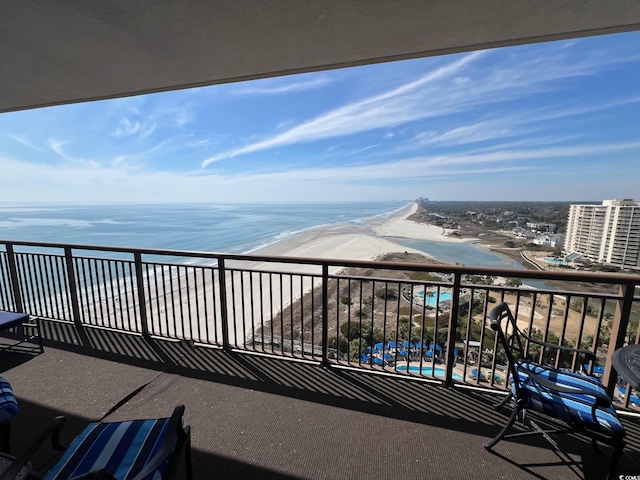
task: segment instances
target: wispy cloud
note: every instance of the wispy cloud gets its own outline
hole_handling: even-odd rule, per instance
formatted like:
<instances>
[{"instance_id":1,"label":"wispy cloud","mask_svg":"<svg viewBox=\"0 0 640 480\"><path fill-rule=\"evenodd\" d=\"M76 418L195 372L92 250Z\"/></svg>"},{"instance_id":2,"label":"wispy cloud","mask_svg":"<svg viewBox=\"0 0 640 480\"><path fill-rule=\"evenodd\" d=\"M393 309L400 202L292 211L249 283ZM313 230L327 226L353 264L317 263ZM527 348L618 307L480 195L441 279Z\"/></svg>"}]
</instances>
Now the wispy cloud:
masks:
<instances>
[{"instance_id":1,"label":"wispy cloud","mask_svg":"<svg viewBox=\"0 0 640 480\"><path fill-rule=\"evenodd\" d=\"M551 43L329 71L234 84L0 115L0 171L11 173L0 177L0 200L44 200L201 201L226 202L296 200L361 200L428 197L443 199L513 199L540 198L542 190L567 197L583 191L598 197L638 195L636 185L626 179L640 176L640 143L635 126L640 122L640 88L632 79L640 75L640 61L635 49L640 33L580 40L576 45Z\"/></svg>"},{"instance_id":2,"label":"wispy cloud","mask_svg":"<svg viewBox=\"0 0 640 480\"><path fill-rule=\"evenodd\" d=\"M282 94L306 91L323 87L331 83L331 79L326 76L316 78L271 86L264 86L264 81L260 85L262 86L255 86L235 89L230 92L234 95L267 95ZM276 82L282 83L281 79Z\"/></svg>"},{"instance_id":3,"label":"wispy cloud","mask_svg":"<svg viewBox=\"0 0 640 480\"><path fill-rule=\"evenodd\" d=\"M424 97L420 98L420 90L427 91L426 86L450 77L466 65L483 56L485 52L474 52L429 73L414 81L379 95L344 106L299 125L273 137L211 157L203 162L202 166L205 167L211 163L241 155L280 146L302 143L351 134L383 127L392 127L430 115L415 100L424 100Z\"/></svg>"},{"instance_id":4,"label":"wispy cloud","mask_svg":"<svg viewBox=\"0 0 640 480\"><path fill-rule=\"evenodd\" d=\"M588 56L574 59L565 52L546 53L532 57L526 56L506 59L487 52L475 52L460 57L427 73L416 80L378 95L345 105L262 140L211 156L202 162L203 168L212 163L260 151L294 144L305 143L382 128L390 128L418 120L472 111L488 104L504 104L508 101L559 88L554 84L560 80L592 75L633 59L628 56L623 58L601 55ZM479 59L487 59L481 64Z\"/></svg>"},{"instance_id":5,"label":"wispy cloud","mask_svg":"<svg viewBox=\"0 0 640 480\"><path fill-rule=\"evenodd\" d=\"M399 152L421 149L427 146L436 146L440 147L457 146L515 137L526 137L522 144L536 145L534 134L557 127L552 121L572 117L580 117L590 114L640 102L640 96L633 96L606 102L600 102L590 105L556 105L552 107L533 108L508 114L492 115L493 118L486 118L467 125L457 125L447 130L430 130L419 133L412 140L393 150ZM570 138L578 138L577 134Z\"/></svg>"},{"instance_id":6,"label":"wispy cloud","mask_svg":"<svg viewBox=\"0 0 640 480\"><path fill-rule=\"evenodd\" d=\"M43 150L29 141L26 135L7 134L7 136L19 143L34 150L41 151Z\"/></svg>"},{"instance_id":7,"label":"wispy cloud","mask_svg":"<svg viewBox=\"0 0 640 480\"><path fill-rule=\"evenodd\" d=\"M67 160L73 159L64 152L63 147L69 143L69 142L59 140L54 138L50 138L47 142L47 146L56 153L63 158Z\"/></svg>"},{"instance_id":8,"label":"wispy cloud","mask_svg":"<svg viewBox=\"0 0 640 480\"><path fill-rule=\"evenodd\" d=\"M139 120L131 120L124 116L120 118L117 126L112 135L116 137L137 136L140 138L145 138L152 134L158 124L154 122L146 122L144 123Z\"/></svg>"},{"instance_id":9,"label":"wispy cloud","mask_svg":"<svg viewBox=\"0 0 640 480\"><path fill-rule=\"evenodd\" d=\"M426 187L430 191L456 191L455 182L486 178L486 185L505 175L515 178L526 178L528 182L539 185L545 182L558 159L573 160L563 168L571 174L562 176L569 185L584 174L589 178L596 178L599 163L585 160L602 156L610 158L619 153L630 153L635 159L640 153L640 141L565 147L518 149L472 154L426 156L388 161L372 167L368 164L359 164L304 168L299 165L279 165L268 164L260 171L247 171L224 175L199 169L182 173L159 170L153 171L146 167L129 164L125 158L116 158L109 164L94 164L75 162L66 162L54 165L37 165L0 156L0 171L12 171L11 178L0 177L0 190L7 195L18 194L17 185L31 185L39 197L33 199L64 200L103 200L116 199L126 201L188 201L206 198L210 201L248 201L296 199L303 200L311 194L326 197L329 191L334 199L354 198L352 193L363 194L365 186L375 185L404 196L420 196ZM51 146L64 154L63 142L51 140ZM515 189L512 198L524 198L522 192ZM631 160L628 171L639 168ZM622 194L629 195L627 188ZM619 181L613 178L606 181Z\"/></svg>"},{"instance_id":10,"label":"wispy cloud","mask_svg":"<svg viewBox=\"0 0 640 480\"><path fill-rule=\"evenodd\" d=\"M640 154L640 142L625 142L605 144L586 144L575 146L520 149L506 149L494 152L466 153L416 157L377 163L374 168L367 164L342 165L338 167L294 168L268 173L258 171L226 176L227 181L244 181L248 180L269 182L286 180L290 182L343 181L346 179L371 180L402 180L446 176L457 176L483 172L530 171L545 177L549 172L549 164L541 161L555 161L560 159L581 161L571 163L574 172L593 168L593 163L584 161L588 158L611 155L622 152L630 152L635 155Z\"/></svg>"},{"instance_id":11,"label":"wispy cloud","mask_svg":"<svg viewBox=\"0 0 640 480\"><path fill-rule=\"evenodd\" d=\"M103 162L105 164L115 166L125 166L130 169L137 170L144 168L145 165L141 161L154 156L165 149L166 146L171 142L168 138L144 150L138 151L134 151L118 155L114 158ZM95 161L94 165L98 163Z\"/></svg>"},{"instance_id":12,"label":"wispy cloud","mask_svg":"<svg viewBox=\"0 0 640 480\"><path fill-rule=\"evenodd\" d=\"M88 159L75 157L67 153L63 147L64 147L72 143L70 142L57 139L53 138L47 139L47 146L58 155L68 162L81 166L95 168L99 166L99 162L92 159Z\"/></svg>"}]
</instances>

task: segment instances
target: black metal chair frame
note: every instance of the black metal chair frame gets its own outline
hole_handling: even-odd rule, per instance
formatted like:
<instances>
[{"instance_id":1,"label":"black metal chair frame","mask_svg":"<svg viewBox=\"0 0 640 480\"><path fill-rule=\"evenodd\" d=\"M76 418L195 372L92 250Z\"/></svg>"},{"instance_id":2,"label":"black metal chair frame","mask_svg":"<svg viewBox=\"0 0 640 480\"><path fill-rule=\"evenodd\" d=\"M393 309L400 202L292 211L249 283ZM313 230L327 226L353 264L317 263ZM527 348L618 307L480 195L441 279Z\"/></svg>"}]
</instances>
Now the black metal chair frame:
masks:
<instances>
[{"instance_id":1,"label":"black metal chair frame","mask_svg":"<svg viewBox=\"0 0 640 480\"><path fill-rule=\"evenodd\" d=\"M595 353L587 350L573 348L540 341L524 334L520 331L508 305L503 302L490 311L490 326L495 331L508 359L508 366L513 388L505 399L493 406L498 410L512 401L513 408L507 423L495 437L484 445L487 450L491 450L502 439L534 435L542 435L552 446L557 452L561 451L551 434L576 433L589 437L595 450L600 452L597 441L612 446L614 450L609 461L606 479L618 478L614 476L625 445L623 438L613 438L600 432L594 431L578 424L566 424L563 420L550 417L541 412L532 409L550 428L543 428L528 416L526 401L522 396L516 363L524 358L525 352L524 345L532 343L559 351L579 354L592 361L596 359ZM519 371L525 374L538 384L556 394L569 393L575 394L585 392L576 392L575 388L564 387L535 374L524 368ZM612 402L610 396L589 395L593 397L592 414L595 421L596 410L600 407L605 408L610 407ZM509 432L518 419L529 431L514 433ZM501 324L505 319L507 324L503 327ZM512 333L508 335L504 333L510 329ZM554 368L539 365L543 368Z\"/></svg>"},{"instance_id":2,"label":"black metal chair frame","mask_svg":"<svg viewBox=\"0 0 640 480\"><path fill-rule=\"evenodd\" d=\"M42 331L41 326L41 322L39 317L21 313L4 311L0 311L0 332L10 331L11 338L17 337L17 342L3 347L0 351L6 351L17 350L17 347L25 343L30 342L37 341L38 348L40 353L44 352ZM2 321L5 316L14 318L8 321ZM35 331L35 333L28 332Z\"/></svg>"},{"instance_id":3,"label":"black metal chair frame","mask_svg":"<svg viewBox=\"0 0 640 480\"><path fill-rule=\"evenodd\" d=\"M170 418L168 432L165 436L163 442L154 456L145 466L143 470L131 480L143 480L160 467L168 459L168 465L162 476L163 480L175 479L180 460L184 460L187 480L193 480L191 451L190 426L183 426L182 419L185 408L183 404L175 408ZM64 445L60 440L61 431L66 421L65 416L58 416L21 455L13 458L13 462L0 476L0 480L13 480L25 466L29 468L29 460L45 441L50 437L53 448L60 451L66 450L70 444ZM98 470L75 478L72 480L117 480L105 470ZM177 441L173 441L176 437L170 434L173 430L177 435Z\"/></svg>"},{"instance_id":4,"label":"black metal chair frame","mask_svg":"<svg viewBox=\"0 0 640 480\"><path fill-rule=\"evenodd\" d=\"M11 426L12 416L4 410L0 410L0 453L11 454Z\"/></svg>"}]
</instances>

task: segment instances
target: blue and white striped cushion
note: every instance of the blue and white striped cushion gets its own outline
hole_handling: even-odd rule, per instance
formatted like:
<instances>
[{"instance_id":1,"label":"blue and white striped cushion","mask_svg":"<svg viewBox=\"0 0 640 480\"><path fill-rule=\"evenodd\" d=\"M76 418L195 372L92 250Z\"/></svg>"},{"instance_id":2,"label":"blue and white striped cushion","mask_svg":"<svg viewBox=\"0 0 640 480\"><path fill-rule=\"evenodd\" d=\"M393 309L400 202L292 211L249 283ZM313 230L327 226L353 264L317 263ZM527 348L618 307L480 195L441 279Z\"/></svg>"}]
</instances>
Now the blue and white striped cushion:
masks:
<instances>
[{"instance_id":1,"label":"blue and white striped cushion","mask_svg":"<svg viewBox=\"0 0 640 480\"><path fill-rule=\"evenodd\" d=\"M103 469L119 480L124 480L132 478L139 473L154 455L162 443L164 437L167 433L167 428L170 419L139 420L110 423L94 423L89 425L73 442L55 466L45 475L44 480L61 479L69 479L94 471ZM146 478L150 480L160 479L168 463L164 462L160 469Z\"/></svg>"},{"instance_id":2,"label":"blue and white striped cushion","mask_svg":"<svg viewBox=\"0 0 640 480\"><path fill-rule=\"evenodd\" d=\"M563 392L553 392L536 382L522 370L529 371L561 386L575 388L586 393L609 396L601 383L590 377L562 370L542 367L538 364L524 361L520 361L516 365L521 388L529 406L536 410L564 421L573 425L580 425L585 428L601 432L611 436L621 438L625 436L625 431L613 407L600 407L596 409L596 424L592 414L592 406L595 401L594 397L587 394L583 394Z\"/></svg>"},{"instance_id":3,"label":"blue and white striped cushion","mask_svg":"<svg viewBox=\"0 0 640 480\"><path fill-rule=\"evenodd\" d=\"M10 384L5 377L0 376L0 410L4 410L6 412L12 417L18 414L19 410L17 401L13 392L13 390Z\"/></svg>"}]
</instances>

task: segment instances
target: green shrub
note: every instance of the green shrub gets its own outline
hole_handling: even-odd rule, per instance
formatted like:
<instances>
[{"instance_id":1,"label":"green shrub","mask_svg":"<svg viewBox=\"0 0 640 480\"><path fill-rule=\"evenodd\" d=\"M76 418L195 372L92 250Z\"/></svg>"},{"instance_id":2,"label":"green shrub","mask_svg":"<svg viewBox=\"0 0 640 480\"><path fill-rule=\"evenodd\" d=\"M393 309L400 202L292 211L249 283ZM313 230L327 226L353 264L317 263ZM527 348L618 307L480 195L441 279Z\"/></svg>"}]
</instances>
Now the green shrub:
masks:
<instances>
[{"instance_id":1,"label":"green shrub","mask_svg":"<svg viewBox=\"0 0 640 480\"><path fill-rule=\"evenodd\" d=\"M408 275L411 280L420 281L441 281L440 277L435 276L428 272L412 272Z\"/></svg>"},{"instance_id":2,"label":"green shrub","mask_svg":"<svg viewBox=\"0 0 640 480\"><path fill-rule=\"evenodd\" d=\"M340 330L343 336L350 341L360 336L360 325L356 322L345 322L340 325Z\"/></svg>"},{"instance_id":3,"label":"green shrub","mask_svg":"<svg viewBox=\"0 0 640 480\"><path fill-rule=\"evenodd\" d=\"M340 298L340 302L345 305L351 305L352 303L351 297L348 295L342 295Z\"/></svg>"},{"instance_id":4,"label":"green shrub","mask_svg":"<svg viewBox=\"0 0 640 480\"><path fill-rule=\"evenodd\" d=\"M381 288L377 290L376 291L376 297L385 300L397 300L398 296L397 290L393 289L385 288Z\"/></svg>"}]
</instances>

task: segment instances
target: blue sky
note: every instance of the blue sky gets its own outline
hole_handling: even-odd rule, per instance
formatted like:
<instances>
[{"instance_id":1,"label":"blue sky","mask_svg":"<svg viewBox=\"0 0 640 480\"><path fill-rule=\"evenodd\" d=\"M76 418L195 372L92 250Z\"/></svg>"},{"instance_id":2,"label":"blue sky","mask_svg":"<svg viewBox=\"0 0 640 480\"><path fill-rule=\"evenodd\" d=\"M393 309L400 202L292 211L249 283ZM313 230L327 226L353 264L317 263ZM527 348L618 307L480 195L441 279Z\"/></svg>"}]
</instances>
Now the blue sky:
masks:
<instances>
[{"instance_id":1,"label":"blue sky","mask_svg":"<svg viewBox=\"0 0 640 480\"><path fill-rule=\"evenodd\" d=\"M18 112L0 114L0 201L113 202L131 201L244 202L390 200L426 197L436 200L598 200L608 198L640 198L640 32L506 48L398 62Z\"/></svg>"}]
</instances>

